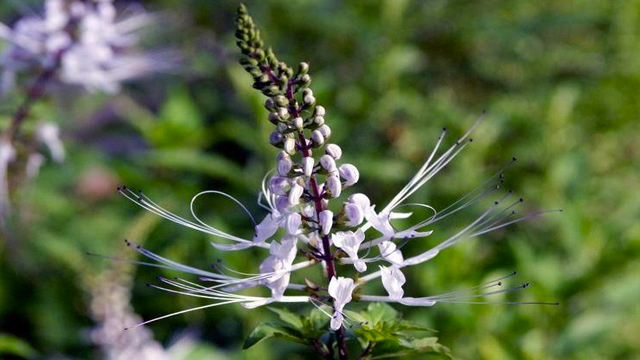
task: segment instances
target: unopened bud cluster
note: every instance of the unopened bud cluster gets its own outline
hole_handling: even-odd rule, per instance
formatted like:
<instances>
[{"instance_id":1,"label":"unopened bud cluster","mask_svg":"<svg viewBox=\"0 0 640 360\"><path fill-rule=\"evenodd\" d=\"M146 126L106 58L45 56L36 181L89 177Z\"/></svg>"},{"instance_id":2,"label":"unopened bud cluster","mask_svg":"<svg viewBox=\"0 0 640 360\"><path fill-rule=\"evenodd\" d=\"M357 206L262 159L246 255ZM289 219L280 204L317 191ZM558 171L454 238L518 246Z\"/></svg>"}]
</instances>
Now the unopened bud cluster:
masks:
<instances>
[{"instance_id":1,"label":"unopened bud cluster","mask_svg":"<svg viewBox=\"0 0 640 360\"><path fill-rule=\"evenodd\" d=\"M328 143L333 132L325 122L325 107L316 104L316 99L310 85L309 65L304 62L300 63L296 71L277 59L270 48L265 48L264 43L245 7L241 6L238 11L236 37L243 56L240 63L253 78L254 82L253 86L267 96L264 106L269 111L268 120L276 126L269 138L270 144L282 150L277 157L276 174L269 181L269 190L278 197L275 202L278 210L283 213L295 212L292 207L302 204L307 208L301 210L307 219L313 219L317 224L306 223L313 230L320 229L322 234L329 235L334 220L343 224L350 221L344 218L345 210L338 217L326 208L328 199L339 197L343 189L356 183L359 177L359 173L356 167L350 164L339 165L338 161L342 156L342 150L337 144ZM325 177L325 183L316 183L319 174ZM323 155L314 157L313 151L323 151ZM322 207L315 207L316 203L320 203ZM314 184L309 182L313 178Z\"/></svg>"}]
</instances>

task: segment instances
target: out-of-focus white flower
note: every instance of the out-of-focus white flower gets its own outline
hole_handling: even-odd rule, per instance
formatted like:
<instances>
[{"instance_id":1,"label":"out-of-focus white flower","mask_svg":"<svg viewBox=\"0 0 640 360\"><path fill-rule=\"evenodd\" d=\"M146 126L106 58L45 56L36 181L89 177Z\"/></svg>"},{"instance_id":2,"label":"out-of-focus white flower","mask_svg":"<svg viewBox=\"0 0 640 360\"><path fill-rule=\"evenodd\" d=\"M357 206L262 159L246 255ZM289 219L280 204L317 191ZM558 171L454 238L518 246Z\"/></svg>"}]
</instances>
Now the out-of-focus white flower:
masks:
<instances>
[{"instance_id":1,"label":"out-of-focus white flower","mask_svg":"<svg viewBox=\"0 0 640 360\"><path fill-rule=\"evenodd\" d=\"M333 277L330 282L328 288L328 293L334 300L334 313L330 325L332 330L338 330L342 326L344 319L342 312L345 305L349 303L352 299L352 293L356 286L352 278L338 277Z\"/></svg>"},{"instance_id":2,"label":"out-of-focus white flower","mask_svg":"<svg viewBox=\"0 0 640 360\"><path fill-rule=\"evenodd\" d=\"M112 1L106 0L96 2L80 1L46 0L43 17L28 15L18 20L11 29L0 23L0 37L9 43L0 57L0 64L3 69L2 82L5 91L10 90L16 72L24 72L40 67L48 68L57 67L57 79L63 83L81 86L90 91L100 91L111 93L119 91L122 82L154 72L167 70L173 66L167 61L154 59L151 55L135 51L140 31L152 22L152 15L141 12L118 21L115 7Z\"/></svg>"},{"instance_id":3,"label":"out-of-focus white flower","mask_svg":"<svg viewBox=\"0 0 640 360\"><path fill-rule=\"evenodd\" d=\"M10 207L8 183L8 170L9 164L16 158L16 151L10 142L0 139L0 222L4 221L4 215L10 211Z\"/></svg>"},{"instance_id":4,"label":"out-of-focus white flower","mask_svg":"<svg viewBox=\"0 0 640 360\"><path fill-rule=\"evenodd\" d=\"M36 135L39 141L47 147L50 153L53 160L58 163L62 163L65 158L65 153L64 146L60 138L60 130L57 124L51 123L44 123L38 127L36 131Z\"/></svg>"},{"instance_id":5,"label":"out-of-focus white flower","mask_svg":"<svg viewBox=\"0 0 640 360\"><path fill-rule=\"evenodd\" d=\"M26 174L29 179L33 179L37 177L42 166L45 162L45 158L42 154L38 153L33 153L28 157L25 169Z\"/></svg>"}]
</instances>

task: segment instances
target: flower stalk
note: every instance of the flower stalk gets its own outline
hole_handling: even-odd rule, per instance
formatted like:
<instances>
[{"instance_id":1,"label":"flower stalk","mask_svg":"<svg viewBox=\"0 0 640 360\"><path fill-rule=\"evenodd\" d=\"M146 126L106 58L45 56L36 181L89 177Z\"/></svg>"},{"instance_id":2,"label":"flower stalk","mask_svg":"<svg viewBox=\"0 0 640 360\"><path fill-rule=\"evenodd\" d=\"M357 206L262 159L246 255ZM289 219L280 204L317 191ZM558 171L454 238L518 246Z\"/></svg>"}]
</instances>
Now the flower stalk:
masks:
<instances>
[{"instance_id":1,"label":"flower stalk","mask_svg":"<svg viewBox=\"0 0 640 360\"><path fill-rule=\"evenodd\" d=\"M515 210L523 199L514 199L512 191L501 193L504 169L512 164L515 159L478 187L440 211L426 204L405 202L446 166L473 141L469 136L482 118L478 119L465 134L446 150L441 150L446 129L440 135L433 150L416 174L389 203L380 209L364 194L342 195L360 179L358 168L350 164L341 164L342 148L329 142L332 130L325 122L326 109L317 104L310 86L309 64L302 62L295 71L285 63L278 60L271 49L266 47L257 28L242 4L236 18L236 40L242 54L240 64L253 78L253 86L267 97L264 106L269 112L268 119L275 127L268 141L279 150L275 172L269 172L264 178L259 203L269 213L258 223L244 205L229 195L216 191L203 191L191 200L191 213L195 221L185 219L161 207L145 195L124 187L118 189L122 194L142 207L176 223L234 243L228 244L212 241L211 245L221 251L238 251L253 247L269 250L269 254L261 263L257 274L241 273L220 265L213 271L205 271L171 261L138 246L132 246L143 255L153 260L157 266L195 275L206 285L178 278L170 279L160 278L162 284L150 286L173 293L209 299L214 303L163 316L142 323L138 326L175 315L226 304L239 304L249 309L274 303L310 303L330 318L329 329L335 334L327 343L316 335L300 339L327 359L334 359L334 347L340 360L348 360L347 345L347 330L359 326L365 329L367 321L357 320L362 316L344 309L354 300L376 304L392 303L408 306L430 307L440 303L495 303L482 300L488 296L517 292L527 288L528 284L503 289L503 281L516 273L470 288L426 297L407 297L403 288L407 282L403 269L429 261L451 246L486 233L538 216L546 212L517 215ZM202 221L195 213L192 203L203 194L220 195L235 201L254 223L253 239L246 239L220 230ZM402 248L407 242L431 236L435 232L430 228L439 221L487 199L492 201L482 214L453 235L420 254L405 259ZM322 263L326 277L326 285L319 286L306 280L307 285L291 282L291 276L299 270L311 268ZM411 207L430 210L433 215L399 231L392 220L413 218ZM364 344L359 358L365 359L384 351L372 340ZM364 292L368 283L379 278L388 295L371 295ZM251 296L238 294L243 290L261 285L271 291L271 296ZM337 266L353 267L360 275L351 279L337 272ZM410 348L409 342L398 341L397 345L418 353L426 349ZM329 203L345 196L339 211ZM306 261L294 263L298 254L305 256ZM520 302L520 304L551 304L538 302ZM307 295L289 295L289 292L303 292ZM374 263L385 263L374 267L367 266ZM400 338L394 333L390 338Z\"/></svg>"}]
</instances>

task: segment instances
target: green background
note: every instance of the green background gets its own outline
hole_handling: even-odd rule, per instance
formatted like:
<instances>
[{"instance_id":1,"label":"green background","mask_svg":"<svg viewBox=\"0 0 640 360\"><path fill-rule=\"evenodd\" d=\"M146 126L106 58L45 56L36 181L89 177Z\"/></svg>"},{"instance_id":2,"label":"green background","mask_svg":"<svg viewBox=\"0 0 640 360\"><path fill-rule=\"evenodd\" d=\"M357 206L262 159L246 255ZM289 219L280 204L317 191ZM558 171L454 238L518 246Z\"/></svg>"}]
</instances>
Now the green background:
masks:
<instances>
[{"instance_id":1,"label":"green background","mask_svg":"<svg viewBox=\"0 0 640 360\"><path fill-rule=\"evenodd\" d=\"M398 308L409 318L438 330L439 340L461 359L640 359L640 0L503 1L499 0L245 1L266 39L280 59L292 65L308 60L317 102L326 107L334 142L343 146L345 160L359 167L362 178L354 191L367 192L375 203L384 204L404 185L429 154L442 127L450 129L449 145L486 109L486 119L474 134L474 143L412 199L441 208L485 180L513 156L519 159L506 173L507 186L525 198L524 211L563 207L565 213L545 216L464 243L441 253L436 259L407 272L407 294L423 296L469 287L518 270L518 281L531 281L531 289L506 299L560 301L560 306L521 306L445 304L427 308ZM171 210L187 217L189 199L200 190L215 189L231 193L262 215L255 202L262 175L274 165L276 151L266 141L272 126L266 119L262 96L251 88L251 79L238 64L233 35L236 1L146 1L146 8L163 14L162 24L149 34L149 46L182 52L183 58L179 70L131 83L117 96L58 91L36 108L27 132L41 119L60 123L69 157L63 165L47 163L38 177L15 193L14 237L0 240L0 358L93 359L103 356L86 334L96 324L88 308L113 280L131 291L133 308L146 319L206 303L196 299L176 296L143 286L157 275L172 273L89 256L87 252L133 259L136 255L122 243L125 237L176 261L205 268L222 255L228 265L243 271L255 271L265 252L221 254L211 248L205 235L154 217L118 195L114 188L121 183L140 189ZM150 325L156 339L167 346L184 334L196 342L187 359L306 359L305 348L275 340L242 352L242 342L256 324L276 316L265 309L247 310L239 306L227 306L179 316ZM215 225L242 236L252 236L251 223L230 202L206 197L199 205L199 213ZM413 253L460 228L481 211L481 207L436 225L433 237L407 247ZM20 11L19 3L37 7L37 1L0 3L0 22L13 23ZM0 108L3 125L18 102L7 97ZM292 307L303 314L309 307ZM368 290L382 292L379 285Z\"/></svg>"}]
</instances>

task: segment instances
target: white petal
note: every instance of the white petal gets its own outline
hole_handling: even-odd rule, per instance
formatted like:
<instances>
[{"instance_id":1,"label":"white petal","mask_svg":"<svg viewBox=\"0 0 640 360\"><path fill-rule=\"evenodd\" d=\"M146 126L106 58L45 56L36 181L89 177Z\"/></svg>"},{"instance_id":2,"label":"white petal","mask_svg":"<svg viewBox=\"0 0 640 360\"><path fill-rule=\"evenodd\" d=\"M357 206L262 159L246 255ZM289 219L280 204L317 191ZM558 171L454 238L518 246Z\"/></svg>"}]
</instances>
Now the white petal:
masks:
<instances>
[{"instance_id":1,"label":"white petal","mask_svg":"<svg viewBox=\"0 0 640 360\"><path fill-rule=\"evenodd\" d=\"M332 330L339 330L342 326L344 319L344 318L341 312L337 311L335 311L333 316L331 319L330 326Z\"/></svg>"},{"instance_id":2,"label":"white petal","mask_svg":"<svg viewBox=\"0 0 640 360\"><path fill-rule=\"evenodd\" d=\"M436 301L428 298L420 298L404 297L406 298L399 299L398 302L404 305L409 306L424 306L428 307L432 306L436 304Z\"/></svg>"}]
</instances>

